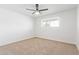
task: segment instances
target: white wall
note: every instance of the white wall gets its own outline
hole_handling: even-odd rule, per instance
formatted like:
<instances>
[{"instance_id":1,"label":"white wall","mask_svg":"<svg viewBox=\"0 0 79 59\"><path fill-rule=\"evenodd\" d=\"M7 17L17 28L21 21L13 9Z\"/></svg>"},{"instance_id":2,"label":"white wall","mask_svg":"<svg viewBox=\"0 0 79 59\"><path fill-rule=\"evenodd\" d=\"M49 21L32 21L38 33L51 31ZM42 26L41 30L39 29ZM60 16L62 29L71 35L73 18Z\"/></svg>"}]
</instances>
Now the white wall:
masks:
<instances>
[{"instance_id":1,"label":"white wall","mask_svg":"<svg viewBox=\"0 0 79 59\"><path fill-rule=\"evenodd\" d=\"M73 8L73 9L62 11L58 13L48 15L39 17L36 21L37 21L36 24L36 36L39 37L46 38L59 41L64 42L75 44L76 42L76 8ZM60 17L60 27L56 28L52 27L52 28L41 27L41 21L42 19L53 18L54 17Z\"/></svg>"},{"instance_id":2,"label":"white wall","mask_svg":"<svg viewBox=\"0 0 79 59\"><path fill-rule=\"evenodd\" d=\"M34 35L38 37L46 38L59 41L70 43L75 43L76 41L75 36L76 38L76 9L72 9L64 11L54 14L52 14L40 17L36 19L34 19L28 16L20 14L21 13L17 13L9 10L3 9L0 8L0 46L14 42L19 41L23 39L28 39L26 38L34 37ZM60 17L60 27L58 28L49 28L43 27L42 29L40 21L43 19L51 18L52 17Z\"/></svg>"},{"instance_id":3,"label":"white wall","mask_svg":"<svg viewBox=\"0 0 79 59\"><path fill-rule=\"evenodd\" d=\"M22 40L22 39L26 38L26 39L32 36L33 36L33 19L31 17L17 13L9 10L9 11L5 9L1 9L0 7L0 46L10 43Z\"/></svg>"},{"instance_id":4,"label":"white wall","mask_svg":"<svg viewBox=\"0 0 79 59\"><path fill-rule=\"evenodd\" d=\"M79 7L78 5L77 12L77 45L79 51Z\"/></svg>"}]
</instances>

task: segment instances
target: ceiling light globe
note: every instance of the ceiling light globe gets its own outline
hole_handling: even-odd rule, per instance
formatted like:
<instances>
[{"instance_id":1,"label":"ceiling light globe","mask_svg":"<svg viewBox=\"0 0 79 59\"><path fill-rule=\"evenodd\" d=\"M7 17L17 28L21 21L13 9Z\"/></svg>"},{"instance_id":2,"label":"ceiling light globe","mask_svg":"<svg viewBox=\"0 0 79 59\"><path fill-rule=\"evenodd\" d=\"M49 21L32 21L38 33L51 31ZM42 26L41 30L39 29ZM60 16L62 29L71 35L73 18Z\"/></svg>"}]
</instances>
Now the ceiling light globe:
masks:
<instances>
[{"instance_id":1,"label":"ceiling light globe","mask_svg":"<svg viewBox=\"0 0 79 59\"><path fill-rule=\"evenodd\" d=\"M41 13L39 11L34 11L36 12L33 14L38 15Z\"/></svg>"}]
</instances>

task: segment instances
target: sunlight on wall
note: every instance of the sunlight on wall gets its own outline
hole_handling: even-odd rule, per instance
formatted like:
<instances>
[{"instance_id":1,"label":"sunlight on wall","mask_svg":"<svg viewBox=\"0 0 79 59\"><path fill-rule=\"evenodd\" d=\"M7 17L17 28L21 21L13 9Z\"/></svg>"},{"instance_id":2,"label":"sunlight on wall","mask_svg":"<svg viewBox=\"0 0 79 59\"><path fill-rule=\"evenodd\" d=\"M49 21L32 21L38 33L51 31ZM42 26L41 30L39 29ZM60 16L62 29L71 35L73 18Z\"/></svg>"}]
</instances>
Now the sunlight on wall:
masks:
<instances>
[{"instance_id":1,"label":"sunlight on wall","mask_svg":"<svg viewBox=\"0 0 79 59\"><path fill-rule=\"evenodd\" d=\"M49 26L52 27L59 27L59 20L55 20L57 21L53 21L49 22Z\"/></svg>"},{"instance_id":2,"label":"sunlight on wall","mask_svg":"<svg viewBox=\"0 0 79 59\"><path fill-rule=\"evenodd\" d=\"M55 18L46 19L45 21L45 19L41 21L42 28L43 26L54 27L59 27L60 26L60 22L59 17L55 17Z\"/></svg>"}]
</instances>

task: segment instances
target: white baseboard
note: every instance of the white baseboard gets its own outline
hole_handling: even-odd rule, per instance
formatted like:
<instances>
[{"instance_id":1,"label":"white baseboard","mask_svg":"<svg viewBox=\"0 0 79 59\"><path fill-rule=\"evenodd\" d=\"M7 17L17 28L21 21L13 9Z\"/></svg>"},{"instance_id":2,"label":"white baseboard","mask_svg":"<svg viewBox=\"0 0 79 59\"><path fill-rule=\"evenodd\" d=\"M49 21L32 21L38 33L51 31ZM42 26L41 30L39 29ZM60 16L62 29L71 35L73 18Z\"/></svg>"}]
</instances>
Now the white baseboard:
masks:
<instances>
[{"instance_id":1,"label":"white baseboard","mask_svg":"<svg viewBox=\"0 0 79 59\"><path fill-rule=\"evenodd\" d=\"M51 40L62 42L71 44L75 44L76 43L67 41L63 40L65 41L58 39L56 39L45 36L37 35L39 36L35 35L37 36L33 35L29 35L31 36L28 36L15 40L5 42L2 44L0 46L6 45L16 42L21 41L27 39L29 39L35 37L42 38L46 39ZM78 48L79 50L79 47Z\"/></svg>"},{"instance_id":2,"label":"white baseboard","mask_svg":"<svg viewBox=\"0 0 79 59\"><path fill-rule=\"evenodd\" d=\"M45 36L37 35L39 36L35 36L37 37L47 39L57 41L67 43L71 44L75 44L76 46L76 43L75 42L71 42L64 40L53 38Z\"/></svg>"},{"instance_id":3,"label":"white baseboard","mask_svg":"<svg viewBox=\"0 0 79 59\"><path fill-rule=\"evenodd\" d=\"M17 40L12 40L6 41L1 44L0 45L0 46L9 45L7 44L12 44L12 43L24 40L29 39L34 37L35 36L31 35L29 36L28 36L16 39Z\"/></svg>"}]
</instances>

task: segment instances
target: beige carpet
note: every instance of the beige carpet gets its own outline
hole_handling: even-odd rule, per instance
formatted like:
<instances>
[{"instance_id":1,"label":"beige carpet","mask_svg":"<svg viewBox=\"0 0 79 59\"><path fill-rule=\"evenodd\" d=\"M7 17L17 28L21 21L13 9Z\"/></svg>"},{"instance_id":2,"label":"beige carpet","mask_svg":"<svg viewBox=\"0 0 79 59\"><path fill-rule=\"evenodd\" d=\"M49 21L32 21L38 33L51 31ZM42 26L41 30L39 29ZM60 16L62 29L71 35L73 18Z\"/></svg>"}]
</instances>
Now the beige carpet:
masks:
<instances>
[{"instance_id":1,"label":"beige carpet","mask_svg":"<svg viewBox=\"0 0 79 59\"><path fill-rule=\"evenodd\" d=\"M32 38L30 39L29 39L17 42L4 46L0 47L0 54L13 55L19 54L20 55L27 55L31 54L32 55L77 55L78 53L78 51L75 45L71 44L64 43L56 41L50 40L39 38Z\"/></svg>"}]
</instances>

